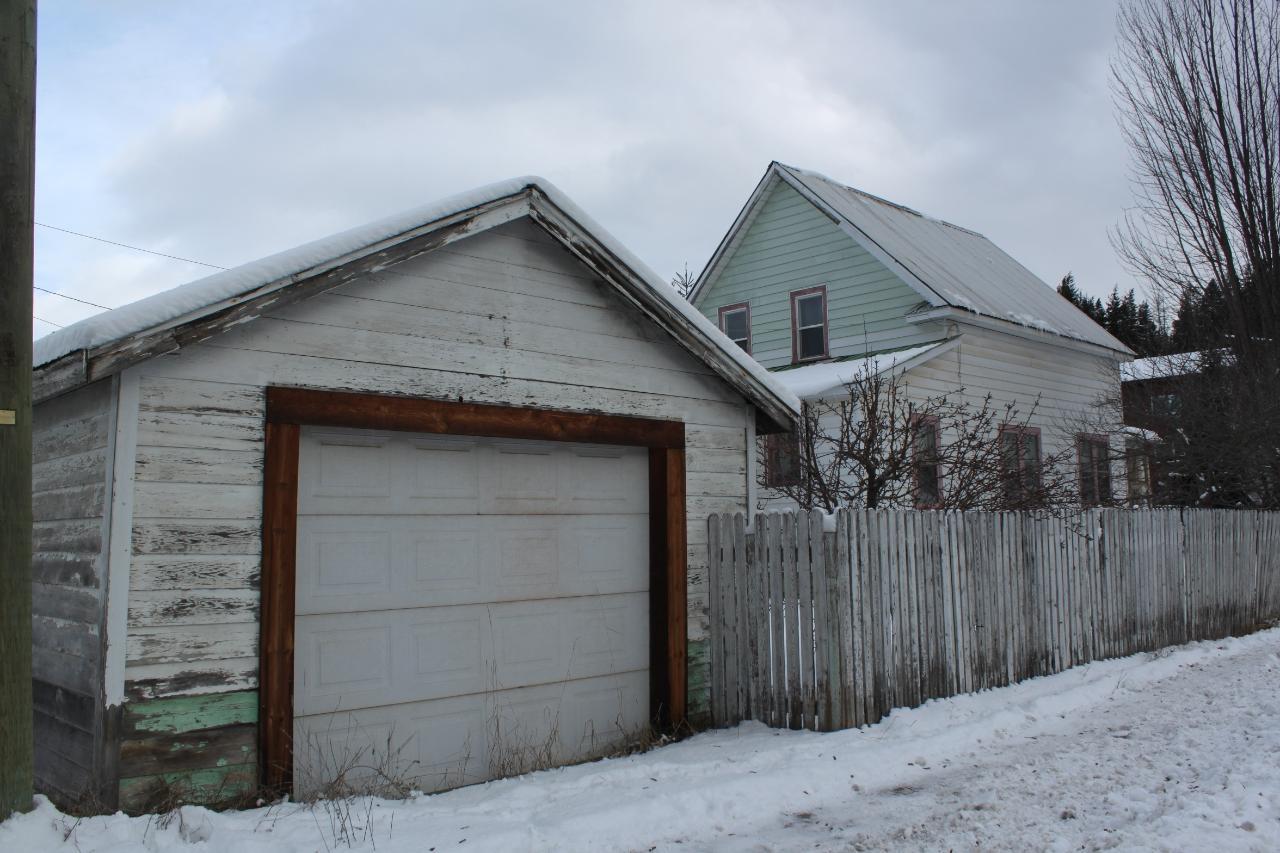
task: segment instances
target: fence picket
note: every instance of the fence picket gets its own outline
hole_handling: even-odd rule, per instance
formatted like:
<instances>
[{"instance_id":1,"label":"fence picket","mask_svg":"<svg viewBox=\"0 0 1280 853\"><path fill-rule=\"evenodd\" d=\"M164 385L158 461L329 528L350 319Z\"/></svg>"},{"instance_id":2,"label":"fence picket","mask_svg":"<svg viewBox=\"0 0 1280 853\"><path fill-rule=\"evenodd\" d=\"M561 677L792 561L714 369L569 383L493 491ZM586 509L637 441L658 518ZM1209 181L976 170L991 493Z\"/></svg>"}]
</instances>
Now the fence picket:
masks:
<instances>
[{"instance_id":1,"label":"fence picket","mask_svg":"<svg viewBox=\"0 0 1280 853\"><path fill-rule=\"evenodd\" d=\"M784 588L782 572L782 516L770 513L767 517L767 542L770 607L770 642L771 696L770 701L771 725L784 728L787 724L785 692L786 677L784 627Z\"/></svg>"},{"instance_id":2,"label":"fence picket","mask_svg":"<svg viewBox=\"0 0 1280 853\"><path fill-rule=\"evenodd\" d=\"M814 728L820 731L834 730L831 723L833 707L830 688L829 653L831 634L831 624L829 600L829 589L826 573L826 549L827 538L823 512L814 509L809 516L810 542L810 566L812 590L813 647L814 651L813 666L814 671L813 688Z\"/></svg>"},{"instance_id":3,"label":"fence picket","mask_svg":"<svg viewBox=\"0 0 1280 853\"><path fill-rule=\"evenodd\" d=\"M718 725L725 721L723 673L725 662L723 647L726 630L720 597L721 574L723 570L721 564L722 557L719 540L719 518L714 515L708 518L707 526L708 544L708 587L707 591L710 627L708 640L709 648L709 705L713 722Z\"/></svg>"},{"instance_id":4,"label":"fence picket","mask_svg":"<svg viewBox=\"0 0 1280 853\"><path fill-rule=\"evenodd\" d=\"M720 516L719 535L722 558L721 564L723 569L720 588L722 615L725 626L724 651L724 679L725 721L729 726L741 721L738 702L737 664L738 660L738 613L736 601L733 550L733 515L725 514Z\"/></svg>"},{"instance_id":5,"label":"fence picket","mask_svg":"<svg viewBox=\"0 0 1280 853\"><path fill-rule=\"evenodd\" d=\"M754 719L766 723L771 722L770 691L771 674L770 670L771 658L769 644L769 628L770 612L768 585L768 537L764 526L765 515L757 513L753 520L753 535L750 542L752 558L751 601L754 623L752 638L755 645L752 698Z\"/></svg>"}]
</instances>

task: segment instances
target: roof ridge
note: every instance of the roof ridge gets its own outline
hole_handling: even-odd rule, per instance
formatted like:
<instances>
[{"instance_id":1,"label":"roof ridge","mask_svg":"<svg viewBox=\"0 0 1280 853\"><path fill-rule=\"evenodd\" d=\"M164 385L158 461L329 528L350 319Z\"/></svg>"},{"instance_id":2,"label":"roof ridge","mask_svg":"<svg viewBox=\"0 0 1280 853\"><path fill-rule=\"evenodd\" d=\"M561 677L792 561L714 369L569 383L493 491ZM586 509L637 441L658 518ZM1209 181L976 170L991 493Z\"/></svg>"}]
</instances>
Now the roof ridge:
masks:
<instances>
[{"instance_id":1,"label":"roof ridge","mask_svg":"<svg viewBox=\"0 0 1280 853\"><path fill-rule=\"evenodd\" d=\"M903 204L885 198L835 180L824 174L817 171L793 166L776 161L777 165L799 175L810 176L824 181L835 186L871 200L902 211L928 221L937 223L986 240L985 235L972 229L967 228L920 211Z\"/></svg>"}]
</instances>

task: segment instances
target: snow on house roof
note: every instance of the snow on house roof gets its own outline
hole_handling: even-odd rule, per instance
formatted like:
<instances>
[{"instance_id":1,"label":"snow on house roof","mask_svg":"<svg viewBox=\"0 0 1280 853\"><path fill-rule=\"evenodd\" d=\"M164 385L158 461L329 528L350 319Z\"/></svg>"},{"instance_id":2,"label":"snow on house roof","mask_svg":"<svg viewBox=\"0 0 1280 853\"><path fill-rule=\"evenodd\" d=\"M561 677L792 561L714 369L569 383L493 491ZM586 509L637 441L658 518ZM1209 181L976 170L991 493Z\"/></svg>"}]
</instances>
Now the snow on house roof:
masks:
<instances>
[{"instance_id":1,"label":"snow on house roof","mask_svg":"<svg viewBox=\"0 0 1280 853\"><path fill-rule=\"evenodd\" d=\"M658 275L558 189L554 184L538 176L523 176L480 187L202 278L86 319L55 332L35 342L33 363L36 368L78 351L89 350L116 342L141 332L171 328L200 317L203 312L275 282L303 279L324 266L361 250L466 211L536 190L596 241L710 343L730 359L743 372L794 413L799 414L800 402L784 384L736 345Z\"/></svg>"},{"instance_id":2,"label":"snow on house roof","mask_svg":"<svg viewBox=\"0 0 1280 853\"><path fill-rule=\"evenodd\" d=\"M1204 359L1203 352L1194 351L1183 353L1163 355L1139 359L1121 365L1120 369L1122 382L1156 379L1172 378L1198 372Z\"/></svg>"},{"instance_id":3,"label":"snow on house roof","mask_svg":"<svg viewBox=\"0 0 1280 853\"><path fill-rule=\"evenodd\" d=\"M846 388L858 375L875 375L893 369L906 370L941 354L952 345L952 340L907 349L878 353L856 358L824 362L776 371L772 374L801 400L816 400L844 394Z\"/></svg>"},{"instance_id":4,"label":"snow on house roof","mask_svg":"<svg viewBox=\"0 0 1280 853\"><path fill-rule=\"evenodd\" d=\"M932 306L957 308L1127 354L1132 351L983 235L850 187L815 172L775 163L779 175L846 223L868 243L868 249L889 259Z\"/></svg>"}]
</instances>

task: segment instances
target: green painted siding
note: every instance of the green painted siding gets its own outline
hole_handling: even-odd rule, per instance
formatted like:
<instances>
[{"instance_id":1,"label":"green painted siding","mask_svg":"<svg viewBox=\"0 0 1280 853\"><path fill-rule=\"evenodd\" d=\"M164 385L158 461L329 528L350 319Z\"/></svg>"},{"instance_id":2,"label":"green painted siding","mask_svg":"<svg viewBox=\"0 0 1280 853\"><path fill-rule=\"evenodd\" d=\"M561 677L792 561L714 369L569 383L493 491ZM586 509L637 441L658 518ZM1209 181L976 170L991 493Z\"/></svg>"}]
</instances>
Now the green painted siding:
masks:
<instances>
[{"instance_id":1,"label":"green painted siding","mask_svg":"<svg viewBox=\"0 0 1280 853\"><path fill-rule=\"evenodd\" d=\"M257 690L242 691L129 702L125 707L120 748L120 806L128 812L150 811L177 802L220 805L237 803L258 791L257 728L259 698Z\"/></svg>"},{"instance_id":2,"label":"green painted siding","mask_svg":"<svg viewBox=\"0 0 1280 853\"><path fill-rule=\"evenodd\" d=\"M903 317L922 302L919 295L792 188L780 182L773 187L718 276L701 294L697 307L715 323L720 306L749 301L751 308L753 356L769 369L791 364L790 291L822 285L827 286L830 351L833 358L917 345L944 337L939 325L917 326L907 323Z\"/></svg>"}]
</instances>

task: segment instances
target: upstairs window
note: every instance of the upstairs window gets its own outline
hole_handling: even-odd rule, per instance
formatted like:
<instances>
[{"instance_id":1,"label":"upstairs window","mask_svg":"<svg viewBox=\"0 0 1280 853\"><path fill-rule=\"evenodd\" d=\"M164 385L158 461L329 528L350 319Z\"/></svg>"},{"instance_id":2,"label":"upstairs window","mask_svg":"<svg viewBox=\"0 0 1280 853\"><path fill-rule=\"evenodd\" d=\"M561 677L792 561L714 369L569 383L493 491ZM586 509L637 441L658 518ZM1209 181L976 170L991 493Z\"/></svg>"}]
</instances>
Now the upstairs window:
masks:
<instances>
[{"instance_id":1,"label":"upstairs window","mask_svg":"<svg viewBox=\"0 0 1280 853\"><path fill-rule=\"evenodd\" d=\"M813 288L792 292L791 296L793 343L793 362L800 362L828 357L828 339L826 297L825 285Z\"/></svg>"},{"instance_id":2,"label":"upstairs window","mask_svg":"<svg viewBox=\"0 0 1280 853\"><path fill-rule=\"evenodd\" d=\"M1036 428L1007 424L1000 427L1001 468L1006 506L1010 508L1021 508L1035 502L1041 487L1041 453L1040 430Z\"/></svg>"},{"instance_id":3,"label":"upstairs window","mask_svg":"<svg viewBox=\"0 0 1280 853\"><path fill-rule=\"evenodd\" d=\"M1112 499L1109 441L1103 436L1081 434L1076 437L1079 473L1080 501L1085 507L1109 504Z\"/></svg>"},{"instance_id":4,"label":"upstairs window","mask_svg":"<svg viewBox=\"0 0 1280 853\"><path fill-rule=\"evenodd\" d=\"M720 328L724 333L747 353L751 353L751 337L750 308L746 302L734 305L726 306L719 308L719 322Z\"/></svg>"},{"instance_id":5,"label":"upstairs window","mask_svg":"<svg viewBox=\"0 0 1280 853\"><path fill-rule=\"evenodd\" d=\"M917 416L912 423L912 457L914 492L914 506L919 509L939 508L942 503L942 485L939 455L940 439L940 428L939 419L935 416Z\"/></svg>"},{"instance_id":6,"label":"upstairs window","mask_svg":"<svg viewBox=\"0 0 1280 853\"><path fill-rule=\"evenodd\" d=\"M799 485L801 477L800 464L800 450L798 434L789 432L765 435L765 485L769 488L775 488Z\"/></svg>"}]
</instances>

